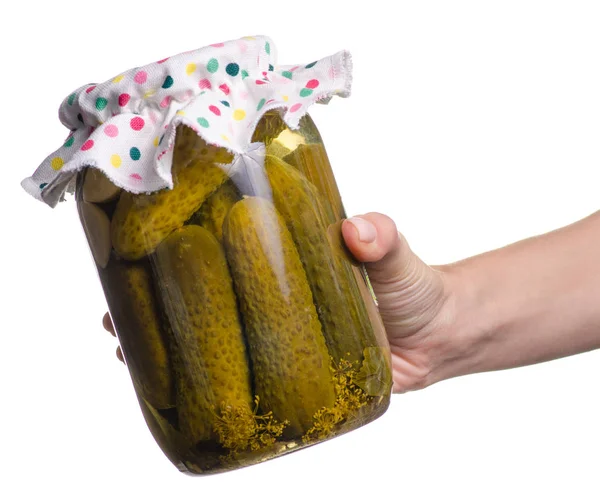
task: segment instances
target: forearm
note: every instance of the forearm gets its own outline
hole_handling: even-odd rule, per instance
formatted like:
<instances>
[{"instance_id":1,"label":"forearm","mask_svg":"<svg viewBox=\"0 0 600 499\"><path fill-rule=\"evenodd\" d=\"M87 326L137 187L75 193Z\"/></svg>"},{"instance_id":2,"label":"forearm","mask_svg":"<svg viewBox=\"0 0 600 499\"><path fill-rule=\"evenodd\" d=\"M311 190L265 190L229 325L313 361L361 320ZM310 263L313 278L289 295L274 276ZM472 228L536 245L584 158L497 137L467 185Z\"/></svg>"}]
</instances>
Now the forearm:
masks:
<instances>
[{"instance_id":1,"label":"forearm","mask_svg":"<svg viewBox=\"0 0 600 499\"><path fill-rule=\"evenodd\" d=\"M522 366L600 348L600 212L570 226L447 266L443 268L449 292L448 305L450 309L452 333L462 342L456 361L450 364L443 377Z\"/></svg>"}]
</instances>

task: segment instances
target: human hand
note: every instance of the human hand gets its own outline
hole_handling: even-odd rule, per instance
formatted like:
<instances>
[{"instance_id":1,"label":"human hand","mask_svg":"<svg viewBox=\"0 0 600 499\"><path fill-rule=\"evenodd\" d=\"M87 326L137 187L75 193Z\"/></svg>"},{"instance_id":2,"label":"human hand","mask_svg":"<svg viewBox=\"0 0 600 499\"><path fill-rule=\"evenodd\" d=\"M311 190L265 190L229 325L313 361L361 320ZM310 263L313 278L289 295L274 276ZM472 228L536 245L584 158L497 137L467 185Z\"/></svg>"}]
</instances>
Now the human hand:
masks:
<instances>
[{"instance_id":1,"label":"human hand","mask_svg":"<svg viewBox=\"0 0 600 499\"><path fill-rule=\"evenodd\" d=\"M107 312L104 316L102 321L103 325L104 328L114 336L116 337L116 334L115 329L110 317L109 313ZM119 345L116 350L116 354L118 359L122 362L124 363L124 359L121 348Z\"/></svg>"},{"instance_id":2,"label":"human hand","mask_svg":"<svg viewBox=\"0 0 600 499\"><path fill-rule=\"evenodd\" d=\"M377 299L379 311L383 321L391 348L394 388L395 394L426 387L446 377L446 366L459 352L450 327L452 323L452 298L449 287L449 274L440 268L433 268L427 265L413 253L404 237L397 231L395 223L387 216L377 213L368 213L345 221L341 227L345 243L356 259L364 263Z\"/></svg>"}]
</instances>

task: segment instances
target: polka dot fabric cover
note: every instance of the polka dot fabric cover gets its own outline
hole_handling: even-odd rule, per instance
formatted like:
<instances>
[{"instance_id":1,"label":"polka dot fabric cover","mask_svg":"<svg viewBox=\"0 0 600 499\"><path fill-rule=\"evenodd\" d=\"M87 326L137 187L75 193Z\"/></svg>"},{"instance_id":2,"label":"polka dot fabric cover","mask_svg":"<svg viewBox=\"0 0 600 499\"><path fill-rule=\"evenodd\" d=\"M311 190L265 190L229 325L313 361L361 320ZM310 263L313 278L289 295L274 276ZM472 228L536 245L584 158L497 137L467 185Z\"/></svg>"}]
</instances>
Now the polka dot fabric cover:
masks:
<instances>
[{"instance_id":1,"label":"polka dot fabric cover","mask_svg":"<svg viewBox=\"0 0 600 499\"><path fill-rule=\"evenodd\" d=\"M180 123L192 128L209 143L226 148L237 155L244 155L249 146L256 123L265 112L274 108L282 108L284 121L292 128L297 128L300 119L310 105L318 101L327 102L332 95L348 96L350 92L351 72L350 55L344 51L323 59L299 65L278 65L275 46L268 37L257 36L211 45L201 49L184 53L124 72L104 83L84 85L66 97L59 109L60 120L71 132L61 147L45 159L32 176L22 181L24 189L38 199L53 207L63 198L78 170L90 166L99 168L117 185L133 193L152 192L172 186L171 168L176 128Z\"/></svg>"}]
</instances>

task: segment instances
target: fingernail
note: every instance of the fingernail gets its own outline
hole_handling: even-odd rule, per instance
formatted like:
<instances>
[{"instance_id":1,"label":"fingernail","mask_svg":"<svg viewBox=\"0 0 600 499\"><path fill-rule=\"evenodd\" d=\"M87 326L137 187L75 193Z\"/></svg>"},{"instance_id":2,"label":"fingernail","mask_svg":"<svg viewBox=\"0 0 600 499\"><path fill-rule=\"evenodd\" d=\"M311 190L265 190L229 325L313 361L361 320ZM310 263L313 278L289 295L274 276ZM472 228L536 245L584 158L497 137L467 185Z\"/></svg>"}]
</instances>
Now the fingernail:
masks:
<instances>
[{"instance_id":1,"label":"fingernail","mask_svg":"<svg viewBox=\"0 0 600 499\"><path fill-rule=\"evenodd\" d=\"M358 235L360 241L366 243L370 243L374 242L377 236L377 232L375 226L366 220L358 217L352 217L347 220L357 229Z\"/></svg>"}]
</instances>

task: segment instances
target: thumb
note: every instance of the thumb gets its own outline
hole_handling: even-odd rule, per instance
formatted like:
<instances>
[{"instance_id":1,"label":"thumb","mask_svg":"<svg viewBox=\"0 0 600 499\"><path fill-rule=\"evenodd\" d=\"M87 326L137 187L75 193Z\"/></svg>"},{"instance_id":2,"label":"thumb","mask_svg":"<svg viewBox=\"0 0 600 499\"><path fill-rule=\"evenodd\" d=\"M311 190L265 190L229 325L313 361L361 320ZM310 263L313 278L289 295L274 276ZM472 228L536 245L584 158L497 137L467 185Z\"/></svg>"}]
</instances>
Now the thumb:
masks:
<instances>
[{"instance_id":1,"label":"thumb","mask_svg":"<svg viewBox=\"0 0 600 499\"><path fill-rule=\"evenodd\" d=\"M443 284L441 276L414 254L404 237L399 233L393 220L385 215L377 213L370 213L345 220L342 226L342 233L347 247L357 260L364 262L379 305L379 310L390 338L401 338L413 334L430 322L437 313L443 300Z\"/></svg>"}]
</instances>

